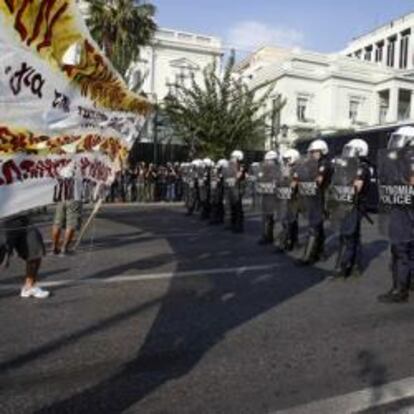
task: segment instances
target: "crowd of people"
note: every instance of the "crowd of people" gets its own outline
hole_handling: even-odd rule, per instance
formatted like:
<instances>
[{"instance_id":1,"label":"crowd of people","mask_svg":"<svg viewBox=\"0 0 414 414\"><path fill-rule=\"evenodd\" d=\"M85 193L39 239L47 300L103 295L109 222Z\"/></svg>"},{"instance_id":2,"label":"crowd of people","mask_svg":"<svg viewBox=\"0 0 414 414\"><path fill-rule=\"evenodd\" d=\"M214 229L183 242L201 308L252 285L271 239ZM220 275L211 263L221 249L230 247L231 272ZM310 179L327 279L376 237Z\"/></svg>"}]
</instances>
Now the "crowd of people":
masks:
<instances>
[{"instance_id":1,"label":"crowd of people","mask_svg":"<svg viewBox=\"0 0 414 414\"><path fill-rule=\"evenodd\" d=\"M373 165L368 158L369 146L363 139L354 139L347 143L340 155L330 156L327 143L320 139L311 142L305 155L294 149L267 152L262 162L245 167L243 151L234 150L229 159L221 159L216 163L208 158L194 160L188 163L160 166L140 164L136 169L119 173L108 197L110 201L184 201L188 215L200 214L200 218L212 225L223 224L236 234L244 231L244 207L246 198L251 198L254 210L262 216L260 244L275 244L278 253L286 253L298 248L300 220L306 225L307 234L300 265L313 265L323 258L327 221L334 225L340 240L333 277L346 279L361 274L362 220L373 223L368 206L370 189L374 186L379 195L378 206L380 229L387 223L386 235L390 241L392 284L390 291L377 297L383 303L403 303L408 301L414 267L414 127L403 127L390 136L388 147L378 152L377 165ZM38 287L36 282L42 258L45 252L41 235L28 216L21 215L6 220L0 233L0 264L7 264L12 253L16 252L27 263L26 282L21 291L21 297L46 298L50 293ZM64 256L70 254L76 231L80 229L82 204L73 200L59 203L56 209L52 237L53 241L52 254ZM59 240L64 229L63 241Z\"/></svg>"},{"instance_id":2,"label":"crowd of people","mask_svg":"<svg viewBox=\"0 0 414 414\"><path fill-rule=\"evenodd\" d=\"M368 158L369 148L367 142L361 139L354 139L347 143L339 156L331 157L327 143L320 139L311 142L305 156L301 156L294 148L280 153L273 151L266 153L263 162L252 164L248 172L243 164L243 152L234 150L229 160L220 160L216 164L209 159L198 159L183 165L184 179L184 197L188 215L192 215L198 210L202 219L209 220L211 224L228 223L227 227L237 234L244 231L243 199L248 194L252 196L257 210L262 216L260 244L276 244L277 253L285 253L298 248L299 216L305 223L307 231L303 255L298 264L306 266L313 265L323 258L325 242L326 222L330 221L339 236L339 247L332 277L346 279L352 276L360 276L363 271L361 257L362 252L361 229L362 220L373 221L370 216L369 199L370 191L374 185L379 194L378 219L380 231L386 229L383 235L389 239L391 250L392 287L387 293L378 296L378 300L385 303L403 303L408 301L414 267L414 127L405 127L400 129L389 138L388 147L378 153L378 165L373 165ZM276 232L276 223L280 224L280 231Z\"/></svg>"},{"instance_id":3,"label":"crowd of people","mask_svg":"<svg viewBox=\"0 0 414 414\"><path fill-rule=\"evenodd\" d=\"M181 172L179 163L168 163L165 165L157 165L150 163L141 162L136 167L122 170L117 175L106 200L108 202L178 202L182 200L183 194L183 185Z\"/></svg>"}]
</instances>

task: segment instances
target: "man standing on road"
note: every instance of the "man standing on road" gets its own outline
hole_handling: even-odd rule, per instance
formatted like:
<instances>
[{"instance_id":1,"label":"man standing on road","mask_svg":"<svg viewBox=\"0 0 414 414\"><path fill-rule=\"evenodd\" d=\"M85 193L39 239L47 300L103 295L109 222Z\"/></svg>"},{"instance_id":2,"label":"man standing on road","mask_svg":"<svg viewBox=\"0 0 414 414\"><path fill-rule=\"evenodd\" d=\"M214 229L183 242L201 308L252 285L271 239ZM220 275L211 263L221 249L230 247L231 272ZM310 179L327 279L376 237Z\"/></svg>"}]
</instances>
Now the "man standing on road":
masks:
<instances>
[{"instance_id":1,"label":"man standing on road","mask_svg":"<svg viewBox=\"0 0 414 414\"><path fill-rule=\"evenodd\" d=\"M367 158L369 150L368 144L364 140L358 139L353 139L347 144L343 148L342 156L335 159L330 197L332 204L331 220L333 224L337 223L339 227L340 243L338 254L335 267L335 276L338 277L348 278L355 271L354 275L359 275L362 269L354 269L358 258L361 254L361 222L364 217L370 219L367 214L367 199L373 173L373 169Z\"/></svg>"},{"instance_id":2,"label":"man standing on road","mask_svg":"<svg viewBox=\"0 0 414 414\"><path fill-rule=\"evenodd\" d=\"M256 192L260 198L260 211L262 222L262 234L258 242L261 245L273 244L274 238L274 217L276 206L276 184L278 165L278 153L274 151L268 151L265 155L260 167L259 177L256 183Z\"/></svg>"},{"instance_id":3,"label":"man standing on road","mask_svg":"<svg viewBox=\"0 0 414 414\"><path fill-rule=\"evenodd\" d=\"M308 225L308 236L303 257L299 264L308 265L313 264L320 260L324 250L325 233L324 228L324 222L326 214L325 207L325 193L330 183L332 168L327 156L329 151L326 142L322 140L314 140L308 148L308 156L297 168L294 178L298 186L299 196L303 202Z\"/></svg>"},{"instance_id":4,"label":"man standing on road","mask_svg":"<svg viewBox=\"0 0 414 414\"><path fill-rule=\"evenodd\" d=\"M39 231L31 222L29 214L22 214L7 219L2 223L3 230L0 228L0 265L8 266L9 258L15 251L19 257L26 262L26 273L25 282L20 292L21 298L29 298L44 299L50 296L50 292L41 288L37 285L38 274L45 251L43 240Z\"/></svg>"},{"instance_id":5,"label":"man standing on road","mask_svg":"<svg viewBox=\"0 0 414 414\"><path fill-rule=\"evenodd\" d=\"M82 178L76 165L72 165L60 173L63 179L60 183L60 192L57 196L61 201L57 203L54 218L54 223L52 229L52 253L56 255L60 254L63 256L68 255L70 246L74 239L76 231L80 229L82 213L82 190L83 192ZM61 231L65 229L63 244L61 245ZM70 192L66 192L66 188L71 188Z\"/></svg>"},{"instance_id":6,"label":"man standing on road","mask_svg":"<svg viewBox=\"0 0 414 414\"><path fill-rule=\"evenodd\" d=\"M227 167L228 169L228 161L224 159L220 159L217 163L216 167L212 171L210 183L211 203L211 212L210 223L211 225L222 224L224 223L224 172Z\"/></svg>"},{"instance_id":7,"label":"man standing on road","mask_svg":"<svg viewBox=\"0 0 414 414\"><path fill-rule=\"evenodd\" d=\"M408 301L412 275L414 271L414 127L402 127L392 135L388 144L387 150L379 152L378 163L378 176L380 195L380 224L384 218L388 224L388 233L391 245L391 264L393 284L390 291L378 297L379 302L390 303L403 303Z\"/></svg>"},{"instance_id":8,"label":"man standing on road","mask_svg":"<svg viewBox=\"0 0 414 414\"><path fill-rule=\"evenodd\" d=\"M244 215L242 201L244 192L246 177L246 171L242 163L244 156L243 152L239 150L234 150L231 155L229 169L234 171L233 179L234 179L232 187L230 191L230 204L231 226L231 230L235 233L242 233L244 230Z\"/></svg>"},{"instance_id":9,"label":"man standing on road","mask_svg":"<svg viewBox=\"0 0 414 414\"><path fill-rule=\"evenodd\" d=\"M292 184L295 167L300 158L299 152L294 149L288 149L282 153L282 163L280 167L280 174L276 191L277 195L277 210L278 218L282 225L282 229L277 238L277 242L276 253L282 253L292 251L298 243L298 234L299 230L298 219L298 205L297 188Z\"/></svg>"}]
</instances>

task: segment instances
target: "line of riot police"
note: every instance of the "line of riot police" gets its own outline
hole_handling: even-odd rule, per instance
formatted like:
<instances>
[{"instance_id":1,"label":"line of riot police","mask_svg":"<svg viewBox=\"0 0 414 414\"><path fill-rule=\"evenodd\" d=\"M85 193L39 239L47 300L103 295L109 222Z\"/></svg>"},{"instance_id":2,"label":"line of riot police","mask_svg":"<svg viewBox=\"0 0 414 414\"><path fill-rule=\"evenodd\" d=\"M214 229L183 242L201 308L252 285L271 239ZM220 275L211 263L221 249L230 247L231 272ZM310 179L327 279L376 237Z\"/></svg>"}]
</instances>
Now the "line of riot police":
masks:
<instances>
[{"instance_id":1,"label":"line of riot police","mask_svg":"<svg viewBox=\"0 0 414 414\"><path fill-rule=\"evenodd\" d=\"M229 160L222 159L215 163L210 158L200 159L196 159L189 163L185 163L181 166L183 178L184 190L184 201L188 215L192 215L196 212L200 212L201 219L207 221L212 225L223 224L226 214L229 218L229 224L227 227L236 233L240 233L244 231L244 217L242 200L246 190L246 181L247 175L243 163L244 155L242 151L237 150L233 151Z\"/></svg>"},{"instance_id":2,"label":"line of riot police","mask_svg":"<svg viewBox=\"0 0 414 414\"><path fill-rule=\"evenodd\" d=\"M271 151L266 153L262 162L251 164L248 175L243 165L243 152L234 150L229 160L220 160L216 165L209 159L195 160L190 164L183 165L184 195L188 215L200 210L201 218L213 224L223 224L226 212L230 218L228 227L235 233L242 232L244 223L243 198L247 192L253 199L253 207L262 219L260 244L276 244L277 253L289 252L299 247L299 215L304 219L307 229L302 258L298 261L300 265L313 265L323 258L326 235L326 224L328 220L339 236L339 247L332 278L347 278L360 275L362 271L361 225L363 220L374 223L369 213L368 198L373 186L378 186L379 194L378 221L380 232L390 240L392 284L390 291L378 297L381 302L401 303L408 300L412 276L414 271L414 127L403 127L391 136L387 148L378 152L377 166L372 165L368 158L369 151L368 144L363 139L354 139L345 145L340 156L330 159L328 146L325 141L319 139L310 143L306 155L302 156L293 148L281 152Z\"/></svg>"}]
</instances>

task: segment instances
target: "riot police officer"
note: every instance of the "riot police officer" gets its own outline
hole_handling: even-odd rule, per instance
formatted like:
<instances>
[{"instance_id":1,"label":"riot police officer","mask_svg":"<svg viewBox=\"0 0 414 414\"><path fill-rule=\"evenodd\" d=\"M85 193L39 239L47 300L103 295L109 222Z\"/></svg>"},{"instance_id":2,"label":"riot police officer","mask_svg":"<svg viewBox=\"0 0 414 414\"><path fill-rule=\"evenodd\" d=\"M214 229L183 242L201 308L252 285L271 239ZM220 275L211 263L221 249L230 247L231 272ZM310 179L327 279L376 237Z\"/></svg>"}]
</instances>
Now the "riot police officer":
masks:
<instances>
[{"instance_id":1,"label":"riot police officer","mask_svg":"<svg viewBox=\"0 0 414 414\"><path fill-rule=\"evenodd\" d=\"M200 168L202 160L198 159L194 159L188 167L188 171L186 183L187 190L186 205L187 212L186 215L191 216L198 208L199 200L199 196L197 179L198 169Z\"/></svg>"},{"instance_id":2,"label":"riot police officer","mask_svg":"<svg viewBox=\"0 0 414 414\"><path fill-rule=\"evenodd\" d=\"M211 208L210 225L223 224L224 220L224 171L228 166L228 160L222 159L217 162L216 166L212 169L211 173L210 184Z\"/></svg>"},{"instance_id":3,"label":"riot police officer","mask_svg":"<svg viewBox=\"0 0 414 414\"><path fill-rule=\"evenodd\" d=\"M203 220L209 220L211 211L210 192L210 182L211 170L214 166L214 162L209 158L202 159L202 166L200 169L199 174L198 185L200 198L201 218Z\"/></svg>"},{"instance_id":4,"label":"riot police officer","mask_svg":"<svg viewBox=\"0 0 414 414\"><path fill-rule=\"evenodd\" d=\"M294 149L287 149L282 154L282 163L280 167L280 176L278 180L277 191L278 206L277 208L278 218L282 226L282 230L277 237L278 244L276 250L277 253L281 253L293 250L298 242L298 211L297 188L296 186L292 184L295 168L300 158L300 155L298 151Z\"/></svg>"},{"instance_id":5,"label":"riot police officer","mask_svg":"<svg viewBox=\"0 0 414 414\"><path fill-rule=\"evenodd\" d=\"M259 194L261 200L260 205L260 211L262 218L262 234L258 242L261 245L273 244L274 238L274 216L276 204L276 186L278 153L272 150L266 153L259 173L259 177L256 183L256 193Z\"/></svg>"},{"instance_id":6,"label":"riot police officer","mask_svg":"<svg viewBox=\"0 0 414 414\"><path fill-rule=\"evenodd\" d=\"M325 239L324 222L326 214L325 207L325 193L330 183L332 170L330 162L327 157L329 152L328 146L325 141L319 139L314 141L309 145L307 158L298 166L294 175L294 180L297 184L299 195L303 203L308 224L308 235L303 257L299 263L305 265L313 264L320 260L323 252Z\"/></svg>"},{"instance_id":7,"label":"riot police officer","mask_svg":"<svg viewBox=\"0 0 414 414\"><path fill-rule=\"evenodd\" d=\"M386 151L380 151L378 159L378 176L380 196L380 224L383 218L389 218L388 233L391 246L391 264L393 283L390 291L378 297L379 301L387 303L402 303L408 301L411 277L414 271L414 141L414 127L404 127L397 130L391 137Z\"/></svg>"},{"instance_id":8,"label":"riot police officer","mask_svg":"<svg viewBox=\"0 0 414 414\"><path fill-rule=\"evenodd\" d=\"M245 154L240 150L236 150L231 153L229 169L233 169L235 177L234 186L230 192L230 210L231 230L235 233L242 233L244 230L244 214L242 200L243 199L246 176L246 171L242 163Z\"/></svg>"},{"instance_id":9,"label":"riot police officer","mask_svg":"<svg viewBox=\"0 0 414 414\"><path fill-rule=\"evenodd\" d=\"M340 242L338 254L335 266L335 276L347 278L356 270L358 275L361 269L354 269L354 268L361 250L361 222L364 217L372 223L367 211L367 199L373 173L373 168L367 158L369 150L368 144L363 139L353 139L344 146L341 157L335 159L331 190L330 193L334 204L332 208L331 218L333 223L338 219Z\"/></svg>"}]
</instances>

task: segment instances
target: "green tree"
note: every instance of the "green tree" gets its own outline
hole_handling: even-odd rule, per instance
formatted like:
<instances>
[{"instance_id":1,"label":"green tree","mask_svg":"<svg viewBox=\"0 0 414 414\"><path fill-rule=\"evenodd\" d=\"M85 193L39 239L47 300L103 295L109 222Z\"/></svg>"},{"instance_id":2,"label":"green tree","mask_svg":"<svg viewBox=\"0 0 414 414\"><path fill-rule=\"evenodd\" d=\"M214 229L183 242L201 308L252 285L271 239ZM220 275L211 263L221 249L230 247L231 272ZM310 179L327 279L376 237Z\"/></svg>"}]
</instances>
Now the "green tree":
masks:
<instances>
[{"instance_id":1,"label":"green tree","mask_svg":"<svg viewBox=\"0 0 414 414\"><path fill-rule=\"evenodd\" d=\"M87 19L87 24L95 41L99 44L120 74L124 77L129 65L139 57L139 46L144 46L148 44L152 38L157 28L154 18L156 8L151 4L137 0L86 0L89 4L89 16Z\"/></svg>"},{"instance_id":2,"label":"green tree","mask_svg":"<svg viewBox=\"0 0 414 414\"><path fill-rule=\"evenodd\" d=\"M269 119L275 114L275 107L268 111L266 107L275 85L274 81L262 83L250 88L241 80L236 77L233 70L235 63L233 56L228 59L223 76L218 76L216 66L212 65L206 68L203 73L203 82L198 83L193 79L190 87L178 84L173 86L175 93L169 95L165 101L164 110L174 130L175 134L189 146L191 156L208 155L217 158L227 156L235 149L255 149L262 148L269 128ZM276 111L280 111L285 102L279 102Z\"/></svg>"}]
</instances>

